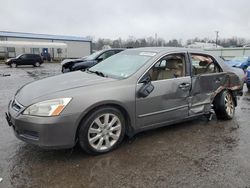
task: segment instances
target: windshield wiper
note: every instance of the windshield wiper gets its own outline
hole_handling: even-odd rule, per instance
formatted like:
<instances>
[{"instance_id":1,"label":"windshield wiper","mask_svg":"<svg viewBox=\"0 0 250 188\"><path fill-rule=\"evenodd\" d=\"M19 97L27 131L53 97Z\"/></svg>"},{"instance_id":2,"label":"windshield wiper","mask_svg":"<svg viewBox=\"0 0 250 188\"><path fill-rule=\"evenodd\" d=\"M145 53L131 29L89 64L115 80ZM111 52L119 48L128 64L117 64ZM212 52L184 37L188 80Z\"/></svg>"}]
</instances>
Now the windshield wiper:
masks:
<instances>
[{"instance_id":1,"label":"windshield wiper","mask_svg":"<svg viewBox=\"0 0 250 188\"><path fill-rule=\"evenodd\" d=\"M87 72L94 73L98 75L98 76L107 77L103 72L99 71L95 71L87 69Z\"/></svg>"}]
</instances>

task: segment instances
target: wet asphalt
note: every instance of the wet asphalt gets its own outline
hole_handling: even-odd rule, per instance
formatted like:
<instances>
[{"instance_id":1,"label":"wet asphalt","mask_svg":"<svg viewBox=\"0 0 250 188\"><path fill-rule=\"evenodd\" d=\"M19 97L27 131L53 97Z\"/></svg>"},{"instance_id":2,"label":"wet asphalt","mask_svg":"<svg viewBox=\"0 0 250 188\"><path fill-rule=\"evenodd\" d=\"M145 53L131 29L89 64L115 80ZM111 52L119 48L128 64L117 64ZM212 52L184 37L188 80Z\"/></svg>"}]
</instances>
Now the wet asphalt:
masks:
<instances>
[{"instance_id":1,"label":"wet asphalt","mask_svg":"<svg viewBox=\"0 0 250 188\"><path fill-rule=\"evenodd\" d=\"M13 96L18 88L24 84L45 77L60 74L60 65L47 63L38 68L28 67L9 68L4 65L0 65L0 74L11 74L11 76L3 77L0 76L0 188L25 187L94 187L202 187L250 187L250 95L244 87L244 95L239 98L238 105L234 119L230 121L220 121L214 117L209 123L205 118L201 118L191 121L157 129L141 133L130 139L126 138L120 147L116 150L105 155L93 156L87 155L77 145L74 149L60 150L43 150L36 146L30 145L18 140L14 135L11 128L7 124L4 113L7 109L8 102Z\"/></svg>"}]
</instances>

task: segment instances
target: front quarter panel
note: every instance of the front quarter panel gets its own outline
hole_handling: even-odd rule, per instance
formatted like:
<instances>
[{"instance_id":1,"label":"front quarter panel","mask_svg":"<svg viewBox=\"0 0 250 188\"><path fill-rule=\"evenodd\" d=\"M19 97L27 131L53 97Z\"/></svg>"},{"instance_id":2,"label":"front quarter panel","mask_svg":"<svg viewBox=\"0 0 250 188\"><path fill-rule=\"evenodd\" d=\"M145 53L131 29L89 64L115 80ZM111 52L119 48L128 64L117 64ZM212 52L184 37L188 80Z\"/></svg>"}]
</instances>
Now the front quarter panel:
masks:
<instances>
[{"instance_id":1,"label":"front quarter panel","mask_svg":"<svg viewBox=\"0 0 250 188\"><path fill-rule=\"evenodd\" d=\"M86 115L90 111L100 106L107 105L117 105L123 108L128 113L129 117L130 127L134 127L135 121L135 84L131 83L130 85L126 80L117 81L108 83L79 88L74 89L51 95L50 94L50 98L67 97L72 97L72 99L65 109L63 110L62 115L79 114L76 120L72 121L72 125L75 131L75 133L81 121Z\"/></svg>"}]
</instances>

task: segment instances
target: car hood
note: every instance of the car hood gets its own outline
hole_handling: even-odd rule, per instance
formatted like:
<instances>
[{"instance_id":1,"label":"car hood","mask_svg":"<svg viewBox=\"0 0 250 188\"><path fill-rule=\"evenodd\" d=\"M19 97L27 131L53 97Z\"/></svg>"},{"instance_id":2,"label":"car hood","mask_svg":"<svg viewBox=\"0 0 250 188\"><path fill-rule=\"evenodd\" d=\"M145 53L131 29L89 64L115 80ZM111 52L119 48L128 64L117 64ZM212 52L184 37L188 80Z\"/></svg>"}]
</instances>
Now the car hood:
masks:
<instances>
[{"instance_id":1,"label":"car hood","mask_svg":"<svg viewBox=\"0 0 250 188\"><path fill-rule=\"evenodd\" d=\"M81 62L77 62L73 65L73 69L78 66L90 65L94 66L92 65L98 62L95 60L86 60Z\"/></svg>"},{"instance_id":2,"label":"car hood","mask_svg":"<svg viewBox=\"0 0 250 188\"><path fill-rule=\"evenodd\" d=\"M85 60L87 58L80 58L78 59L64 59L61 63L62 66L68 64L68 63L81 62Z\"/></svg>"},{"instance_id":3,"label":"car hood","mask_svg":"<svg viewBox=\"0 0 250 188\"><path fill-rule=\"evenodd\" d=\"M15 98L21 104L25 106L27 106L33 103L33 102L37 102L38 98L42 97L59 92L76 88L91 86L108 82L113 81L115 81L115 79L103 77L96 75L97 74L88 73L80 71L77 71L66 74L63 74L35 81L25 85L17 91Z\"/></svg>"},{"instance_id":4,"label":"car hood","mask_svg":"<svg viewBox=\"0 0 250 188\"><path fill-rule=\"evenodd\" d=\"M5 62L8 62L12 60L15 60L17 58L9 58L5 60L7 61Z\"/></svg>"}]
</instances>

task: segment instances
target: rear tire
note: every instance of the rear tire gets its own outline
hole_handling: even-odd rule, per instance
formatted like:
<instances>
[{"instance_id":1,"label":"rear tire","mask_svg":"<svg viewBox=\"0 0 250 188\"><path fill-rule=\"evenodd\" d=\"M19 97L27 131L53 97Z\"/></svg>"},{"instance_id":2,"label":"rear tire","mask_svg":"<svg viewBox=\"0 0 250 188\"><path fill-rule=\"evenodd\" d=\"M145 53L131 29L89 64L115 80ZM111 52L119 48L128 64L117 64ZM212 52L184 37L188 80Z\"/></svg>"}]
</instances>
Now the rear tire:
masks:
<instances>
[{"instance_id":1,"label":"rear tire","mask_svg":"<svg viewBox=\"0 0 250 188\"><path fill-rule=\"evenodd\" d=\"M80 125L78 134L79 142L80 147L85 151L90 154L101 154L106 153L117 148L122 141L124 137L125 133L125 120L123 115L117 108L106 106L108 107L103 107L96 110L85 118Z\"/></svg>"},{"instance_id":2,"label":"rear tire","mask_svg":"<svg viewBox=\"0 0 250 188\"><path fill-rule=\"evenodd\" d=\"M40 67L40 62L36 62L34 65L34 67Z\"/></svg>"},{"instance_id":3,"label":"rear tire","mask_svg":"<svg viewBox=\"0 0 250 188\"><path fill-rule=\"evenodd\" d=\"M214 108L217 118L220 119L229 120L233 118L235 111L235 103L234 99L232 95L228 90L224 90L215 97L214 104Z\"/></svg>"}]
</instances>

